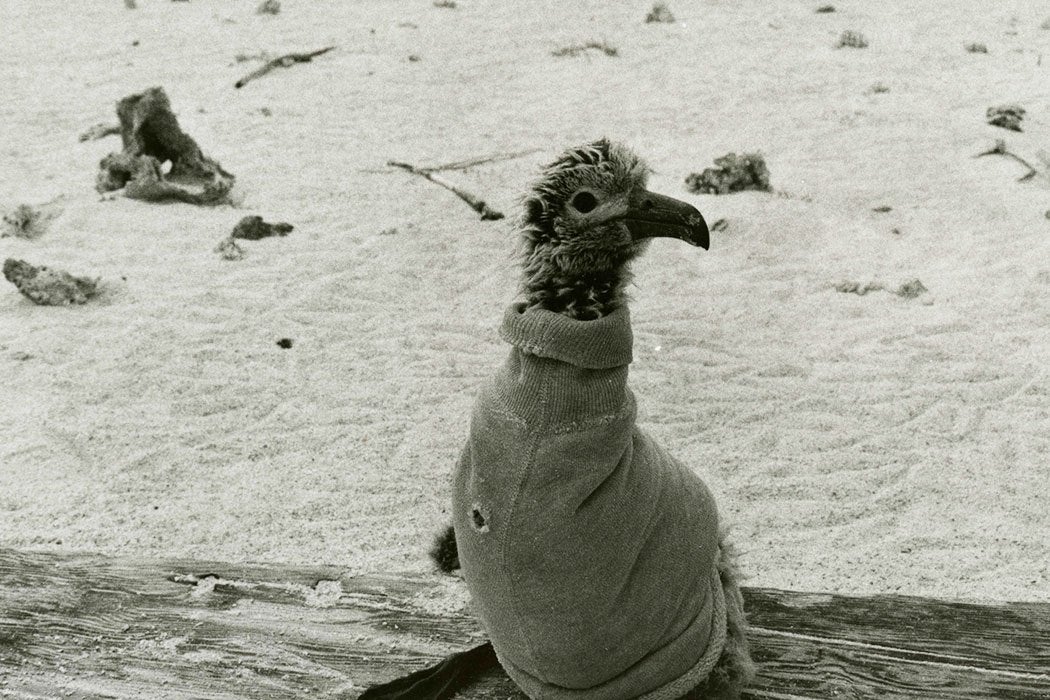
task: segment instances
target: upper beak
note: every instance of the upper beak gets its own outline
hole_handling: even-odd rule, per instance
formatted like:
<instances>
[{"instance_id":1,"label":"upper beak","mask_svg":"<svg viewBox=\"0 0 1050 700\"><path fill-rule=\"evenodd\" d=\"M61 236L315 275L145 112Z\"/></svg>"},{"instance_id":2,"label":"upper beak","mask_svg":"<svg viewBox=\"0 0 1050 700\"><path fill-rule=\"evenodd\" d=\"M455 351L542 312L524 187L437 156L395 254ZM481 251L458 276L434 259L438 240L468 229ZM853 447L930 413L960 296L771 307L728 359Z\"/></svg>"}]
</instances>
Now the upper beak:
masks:
<instances>
[{"instance_id":1,"label":"upper beak","mask_svg":"<svg viewBox=\"0 0 1050 700\"><path fill-rule=\"evenodd\" d=\"M660 236L677 238L705 249L709 249L709 230L703 217L697 209L686 202L638 188L629 197L625 222L634 240Z\"/></svg>"}]
</instances>

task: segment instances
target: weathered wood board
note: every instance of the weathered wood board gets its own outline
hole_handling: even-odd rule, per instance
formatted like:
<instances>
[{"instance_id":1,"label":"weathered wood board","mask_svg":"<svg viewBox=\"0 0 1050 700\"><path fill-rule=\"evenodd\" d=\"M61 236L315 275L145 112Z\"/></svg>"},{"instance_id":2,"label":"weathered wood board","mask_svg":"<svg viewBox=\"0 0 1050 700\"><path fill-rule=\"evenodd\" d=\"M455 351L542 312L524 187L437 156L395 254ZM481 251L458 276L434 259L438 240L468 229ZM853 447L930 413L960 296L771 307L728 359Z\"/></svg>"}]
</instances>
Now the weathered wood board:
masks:
<instances>
[{"instance_id":1,"label":"weathered wood board","mask_svg":"<svg viewBox=\"0 0 1050 700\"><path fill-rule=\"evenodd\" d=\"M147 698L154 699L355 698L364 687L428 664L450 652L479 643L484 638L467 607L461 583L439 575L351 576L336 567L302 567L177 560L160 561L18 552L0 549L0 698ZM755 658L762 664L761 677L746 698L1050 698L1050 606L1021 603L978 605L899 596L862 598L747 588ZM502 673L491 673L462 695L470 699L524 698Z\"/></svg>"}]
</instances>

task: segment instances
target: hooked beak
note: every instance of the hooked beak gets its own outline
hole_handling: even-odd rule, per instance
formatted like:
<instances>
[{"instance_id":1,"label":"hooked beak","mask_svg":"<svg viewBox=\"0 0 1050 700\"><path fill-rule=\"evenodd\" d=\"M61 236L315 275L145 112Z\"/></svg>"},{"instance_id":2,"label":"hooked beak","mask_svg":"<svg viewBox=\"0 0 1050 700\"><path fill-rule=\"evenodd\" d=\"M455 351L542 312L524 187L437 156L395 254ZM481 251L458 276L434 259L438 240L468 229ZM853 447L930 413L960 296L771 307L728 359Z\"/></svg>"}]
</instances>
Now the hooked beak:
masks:
<instances>
[{"instance_id":1,"label":"hooked beak","mask_svg":"<svg viewBox=\"0 0 1050 700\"><path fill-rule=\"evenodd\" d=\"M629 197L625 222L634 240L656 237L674 237L705 249L709 249L709 232L706 222L698 210L686 202L638 188Z\"/></svg>"}]
</instances>

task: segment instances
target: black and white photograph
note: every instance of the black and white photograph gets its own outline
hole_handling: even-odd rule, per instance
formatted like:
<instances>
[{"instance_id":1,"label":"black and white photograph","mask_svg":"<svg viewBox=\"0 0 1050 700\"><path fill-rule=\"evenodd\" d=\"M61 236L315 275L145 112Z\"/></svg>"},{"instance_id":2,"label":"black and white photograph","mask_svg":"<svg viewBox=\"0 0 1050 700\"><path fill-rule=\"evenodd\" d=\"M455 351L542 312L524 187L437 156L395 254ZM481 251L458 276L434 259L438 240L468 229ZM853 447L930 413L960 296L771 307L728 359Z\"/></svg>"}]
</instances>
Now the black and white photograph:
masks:
<instances>
[{"instance_id":1,"label":"black and white photograph","mask_svg":"<svg viewBox=\"0 0 1050 700\"><path fill-rule=\"evenodd\" d=\"M0 0L0 264L0 700L803 700L1050 699L1050 3L1021 1L595 0Z\"/></svg>"}]
</instances>

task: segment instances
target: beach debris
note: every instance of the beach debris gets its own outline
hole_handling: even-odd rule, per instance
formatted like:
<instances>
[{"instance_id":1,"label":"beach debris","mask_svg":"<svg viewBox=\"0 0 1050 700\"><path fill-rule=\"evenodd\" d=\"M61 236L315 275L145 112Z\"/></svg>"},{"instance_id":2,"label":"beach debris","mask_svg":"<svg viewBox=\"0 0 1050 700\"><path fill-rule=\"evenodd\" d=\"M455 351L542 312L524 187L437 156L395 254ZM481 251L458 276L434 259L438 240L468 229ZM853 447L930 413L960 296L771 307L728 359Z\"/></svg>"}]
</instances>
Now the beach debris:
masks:
<instances>
[{"instance_id":1,"label":"beach debris","mask_svg":"<svg viewBox=\"0 0 1050 700\"><path fill-rule=\"evenodd\" d=\"M101 193L123 188L125 197L147 201L178 201L206 205L226 203L235 178L215 161L205 156L195 141L180 128L163 88L156 87L125 97L117 103L117 113L120 120L123 152L110 154L101 161L95 188ZM164 173L163 164L171 162L170 172Z\"/></svg>"},{"instance_id":2,"label":"beach debris","mask_svg":"<svg viewBox=\"0 0 1050 700\"><path fill-rule=\"evenodd\" d=\"M903 283L895 289L890 289L880 282L861 283L847 280L834 284L832 288L841 293L851 293L862 296L874 291L887 291L903 298L915 298L928 291L921 281L916 278Z\"/></svg>"},{"instance_id":3,"label":"beach debris","mask_svg":"<svg viewBox=\"0 0 1050 700\"><path fill-rule=\"evenodd\" d=\"M865 48L869 45L865 36L859 32L851 30L846 30L841 35L836 45L836 48Z\"/></svg>"},{"instance_id":4,"label":"beach debris","mask_svg":"<svg viewBox=\"0 0 1050 700\"><path fill-rule=\"evenodd\" d=\"M902 283L895 292L899 297L911 299L915 298L928 291L928 290L918 278Z\"/></svg>"},{"instance_id":5,"label":"beach debris","mask_svg":"<svg viewBox=\"0 0 1050 700\"><path fill-rule=\"evenodd\" d=\"M725 218L721 218L715 221L714 221L710 228L711 232L716 232L726 230L728 227L728 222Z\"/></svg>"},{"instance_id":6,"label":"beach debris","mask_svg":"<svg viewBox=\"0 0 1050 700\"><path fill-rule=\"evenodd\" d=\"M973 53L978 53L987 54L988 52L987 46L984 43L976 42L965 44L966 51Z\"/></svg>"},{"instance_id":7,"label":"beach debris","mask_svg":"<svg viewBox=\"0 0 1050 700\"><path fill-rule=\"evenodd\" d=\"M676 19L665 2L655 2L652 8L647 15L645 21L647 23L674 23Z\"/></svg>"},{"instance_id":8,"label":"beach debris","mask_svg":"<svg viewBox=\"0 0 1050 700\"><path fill-rule=\"evenodd\" d=\"M387 165L405 170L411 173L422 177L451 191L481 215L481 220L498 220L504 218L504 214L489 207L487 203L478 197L455 185L446 179L436 174L436 169L420 168L407 163L396 161L388 161Z\"/></svg>"},{"instance_id":9,"label":"beach debris","mask_svg":"<svg viewBox=\"0 0 1050 700\"><path fill-rule=\"evenodd\" d=\"M570 56L575 57L580 55L589 50L597 50L608 56L618 56L618 49L610 45L604 41L595 41L591 40L583 44L574 44L552 51L551 55L558 57Z\"/></svg>"},{"instance_id":10,"label":"beach debris","mask_svg":"<svg viewBox=\"0 0 1050 700\"><path fill-rule=\"evenodd\" d=\"M25 296L38 305L59 306L73 304L82 304L97 293L98 279L75 277L63 271L43 266L35 266L19 259L9 258L4 261L3 270L4 277L10 282Z\"/></svg>"},{"instance_id":11,"label":"beach debris","mask_svg":"<svg viewBox=\"0 0 1050 700\"><path fill-rule=\"evenodd\" d=\"M47 216L39 209L27 204L20 204L15 209L3 215L3 226L0 230L0 238L8 236L32 240L39 237L46 231Z\"/></svg>"},{"instance_id":12,"label":"beach debris","mask_svg":"<svg viewBox=\"0 0 1050 700\"><path fill-rule=\"evenodd\" d=\"M1029 170L1026 174L1018 178L1018 182L1028 181L1040 172L1026 160L1008 150L1004 139L997 139L993 148L975 155L974 157L981 157L989 155L1002 155L1010 158L1024 165Z\"/></svg>"},{"instance_id":13,"label":"beach debris","mask_svg":"<svg viewBox=\"0 0 1050 700\"><path fill-rule=\"evenodd\" d=\"M240 260L244 258L246 253L243 248L236 243L232 236L225 236L219 243L213 251L218 253L223 260L234 261Z\"/></svg>"},{"instance_id":14,"label":"beach debris","mask_svg":"<svg viewBox=\"0 0 1050 700\"><path fill-rule=\"evenodd\" d=\"M256 9L256 13L261 15L265 14L278 15L281 9L281 4L279 0L263 0Z\"/></svg>"},{"instance_id":15,"label":"beach debris","mask_svg":"<svg viewBox=\"0 0 1050 700\"><path fill-rule=\"evenodd\" d=\"M868 92L872 94L879 94L886 93L890 91L889 87L883 83L877 82L872 85L869 89Z\"/></svg>"},{"instance_id":16,"label":"beach debris","mask_svg":"<svg viewBox=\"0 0 1050 700\"><path fill-rule=\"evenodd\" d=\"M137 7L136 0L124 0L124 4L127 10L128 9L136 9Z\"/></svg>"},{"instance_id":17,"label":"beach debris","mask_svg":"<svg viewBox=\"0 0 1050 700\"><path fill-rule=\"evenodd\" d=\"M433 6L439 8L452 9L456 9L457 3L453 0L434 0Z\"/></svg>"},{"instance_id":18,"label":"beach debris","mask_svg":"<svg viewBox=\"0 0 1050 700\"><path fill-rule=\"evenodd\" d=\"M335 46L329 46L315 51L299 53L290 53L271 60L258 69L250 73L239 80L235 84L235 88L241 88L249 82L266 74L277 68L285 67L289 67L297 63L302 63L311 62L314 57L324 54L335 49Z\"/></svg>"},{"instance_id":19,"label":"beach debris","mask_svg":"<svg viewBox=\"0 0 1050 700\"><path fill-rule=\"evenodd\" d=\"M419 55L415 54L411 54L406 58L410 62L417 62L421 61L421 57Z\"/></svg>"},{"instance_id":20,"label":"beach debris","mask_svg":"<svg viewBox=\"0 0 1050 700\"><path fill-rule=\"evenodd\" d=\"M817 7L815 11L817 13L834 13L837 9L832 5L822 5Z\"/></svg>"},{"instance_id":21,"label":"beach debris","mask_svg":"<svg viewBox=\"0 0 1050 700\"><path fill-rule=\"evenodd\" d=\"M81 142L100 139L112 135L118 135L122 132L119 124L105 123L99 123L90 127L85 131L79 135L78 140Z\"/></svg>"},{"instance_id":22,"label":"beach debris","mask_svg":"<svg viewBox=\"0 0 1050 700\"><path fill-rule=\"evenodd\" d=\"M293 345L293 339L289 338L281 338L276 341L277 346L283 349L290 349Z\"/></svg>"},{"instance_id":23,"label":"beach debris","mask_svg":"<svg viewBox=\"0 0 1050 700\"><path fill-rule=\"evenodd\" d=\"M255 215L250 215L241 219L230 234L230 239L258 240L264 238L276 236L285 236L295 228L287 223L279 223L271 224L263 221L262 217Z\"/></svg>"},{"instance_id":24,"label":"beach debris","mask_svg":"<svg viewBox=\"0 0 1050 700\"><path fill-rule=\"evenodd\" d=\"M1007 104L988 108L986 114L988 124L1000 127L1006 129L1021 132L1020 122L1022 121L1026 110L1018 104Z\"/></svg>"},{"instance_id":25,"label":"beach debris","mask_svg":"<svg viewBox=\"0 0 1050 700\"><path fill-rule=\"evenodd\" d=\"M872 208L872 211L878 213L886 213L892 211L892 207L887 205L881 205Z\"/></svg>"},{"instance_id":26,"label":"beach debris","mask_svg":"<svg viewBox=\"0 0 1050 700\"><path fill-rule=\"evenodd\" d=\"M688 192L706 194L724 194L746 190L771 191L768 169L762 155L758 153L746 153L739 156L733 152L714 160L715 167L706 169L701 173L692 173L686 177L685 182Z\"/></svg>"}]
</instances>

